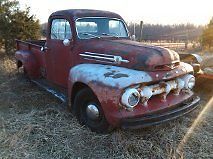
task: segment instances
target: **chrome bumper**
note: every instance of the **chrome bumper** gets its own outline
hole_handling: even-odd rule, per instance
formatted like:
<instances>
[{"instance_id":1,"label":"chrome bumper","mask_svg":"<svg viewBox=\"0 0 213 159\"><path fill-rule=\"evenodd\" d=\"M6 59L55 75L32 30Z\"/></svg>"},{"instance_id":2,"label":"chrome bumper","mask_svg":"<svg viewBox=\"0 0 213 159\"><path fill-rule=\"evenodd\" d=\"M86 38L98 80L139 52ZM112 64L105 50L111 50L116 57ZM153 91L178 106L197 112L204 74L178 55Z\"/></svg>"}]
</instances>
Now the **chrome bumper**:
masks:
<instances>
[{"instance_id":1,"label":"chrome bumper","mask_svg":"<svg viewBox=\"0 0 213 159\"><path fill-rule=\"evenodd\" d=\"M123 119L121 122L121 127L125 129L129 128L132 129L142 128L160 124L168 121L173 120L188 113L189 113L195 109L196 109L200 100L200 97L196 96L194 96L177 105L172 106L162 110L147 114L140 117L134 118Z\"/></svg>"}]
</instances>

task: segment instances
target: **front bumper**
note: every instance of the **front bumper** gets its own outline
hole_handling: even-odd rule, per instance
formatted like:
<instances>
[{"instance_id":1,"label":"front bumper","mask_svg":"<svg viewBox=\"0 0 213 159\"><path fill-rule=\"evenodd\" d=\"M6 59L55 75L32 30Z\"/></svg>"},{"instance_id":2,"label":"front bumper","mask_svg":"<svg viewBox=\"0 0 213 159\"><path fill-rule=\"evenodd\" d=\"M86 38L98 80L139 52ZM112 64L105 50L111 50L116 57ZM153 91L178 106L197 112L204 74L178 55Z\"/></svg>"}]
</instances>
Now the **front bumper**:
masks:
<instances>
[{"instance_id":1,"label":"front bumper","mask_svg":"<svg viewBox=\"0 0 213 159\"><path fill-rule=\"evenodd\" d=\"M197 107L200 100L201 99L197 96L192 96L192 97L179 104L163 109L152 113L146 114L140 117L134 118L130 118L122 119L121 123L121 127L125 129L129 128L134 129L147 127L160 124L177 118L186 114L192 111Z\"/></svg>"}]
</instances>

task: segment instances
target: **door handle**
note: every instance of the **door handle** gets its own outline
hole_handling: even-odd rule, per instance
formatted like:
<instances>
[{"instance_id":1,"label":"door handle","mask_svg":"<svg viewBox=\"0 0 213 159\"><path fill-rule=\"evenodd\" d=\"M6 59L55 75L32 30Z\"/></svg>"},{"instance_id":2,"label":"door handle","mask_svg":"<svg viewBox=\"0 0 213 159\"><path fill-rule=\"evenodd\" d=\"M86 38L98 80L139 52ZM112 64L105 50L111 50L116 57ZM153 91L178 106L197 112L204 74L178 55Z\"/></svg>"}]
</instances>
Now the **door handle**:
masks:
<instances>
[{"instance_id":1,"label":"door handle","mask_svg":"<svg viewBox=\"0 0 213 159\"><path fill-rule=\"evenodd\" d=\"M46 46L43 47L42 46L40 50L43 52L48 51L46 50L50 50L50 48Z\"/></svg>"}]
</instances>

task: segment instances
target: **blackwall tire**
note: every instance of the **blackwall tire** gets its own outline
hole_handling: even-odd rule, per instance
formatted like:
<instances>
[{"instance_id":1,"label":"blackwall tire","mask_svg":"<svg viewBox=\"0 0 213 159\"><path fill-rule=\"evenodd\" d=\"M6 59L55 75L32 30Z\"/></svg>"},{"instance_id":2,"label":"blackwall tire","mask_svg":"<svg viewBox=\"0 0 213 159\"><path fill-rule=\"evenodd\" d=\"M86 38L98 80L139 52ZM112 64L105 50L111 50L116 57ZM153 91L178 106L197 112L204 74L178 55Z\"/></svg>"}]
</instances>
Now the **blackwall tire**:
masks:
<instances>
[{"instance_id":1,"label":"blackwall tire","mask_svg":"<svg viewBox=\"0 0 213 159\"><path fill-rule=\"evenodd\" d=\"M90 128L91 130L92 131L98 133L107 133L111 131L112 129L108 122L107 121L104 115L103 108L102 110L101 105L97 98L94 94L91 89L87 88L84 88L77 93L74 100L74 104L73 108L77 119L81 125L84 125ZM93 112L92 116L89 114L90 111L90 107L93 108L95 108L96 112L95 116ZM93 119L94 118L96 119Z\"/></svg>"}]
</instances>

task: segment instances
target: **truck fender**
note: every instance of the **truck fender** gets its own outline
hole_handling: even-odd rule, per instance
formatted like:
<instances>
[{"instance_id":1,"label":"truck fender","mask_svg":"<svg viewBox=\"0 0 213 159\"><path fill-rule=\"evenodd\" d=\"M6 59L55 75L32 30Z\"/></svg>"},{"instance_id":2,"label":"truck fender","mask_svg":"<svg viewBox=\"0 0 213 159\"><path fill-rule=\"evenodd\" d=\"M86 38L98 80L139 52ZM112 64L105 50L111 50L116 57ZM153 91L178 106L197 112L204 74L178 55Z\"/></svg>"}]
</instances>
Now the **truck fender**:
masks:
<instances>
[{"instance_id":1,"label":"truck fender","mask_svg":"<svg viewBox=\"0 0 213 159\"><path fill-rule=\"evenodd\" d=\"M99 83L103 86L112 87L112 88L121 89L128 87L128 86L140 83L148 82L152 81L152 78L147 72L134 70L122 67L114 66L110 65L94 64L81 64L74 67L70 70L69 77L69 81L73 83L77 82L81 82L86 84L93 83Z\"/></svg>"},{"instance_id":2,"label":"truck fender","mask_svg":"<svg viewBox=\"0 0 213 159\"><path fill-rule=\"evenodd\" d=\"M194 55L194 57L199 64L201 64L203 60L201 56L197 54L193 53L195 54L191 54L193 57Z\"/></svg>"},{"instance_id":3,"label":"truck fender","mask_svg":"<svg viewBox=\"0 0 213 159\"><path fill-rule=\"evenodd\" d=\"M69 73L68 90L68 94L69 106L70 110L74 99L71 99L74 97L73 92L73 88L76 83L81 83L81 84L89 87L94 93L97 97L102 106L103 110L105 114L110 113L107 116L109 121L110 120L114 118L108 116L116 115L120 111L115 110L115 106L119 106L121 94L123 93L123 89L132 85L145 82L149 82L153 80L152 79L149 74L143 71L138 71L126 68L109 65L95 64L80 64L70 69Z\"/></svg>"},{"instance_id":4,"label":"truck fender","mask_svg":"<svg viewBox=\"0 0 213 159\"><path fill-rule=\"evenodd\" d=\"M23 66L26 71L28 76L31 78L38 78L40 74L39 70L39 66L34 55L29 51L21 50L19 50L15 52L15 56L17 63L17 67L19 67Z\"/></svg>"},{"instance_id":5,"label":"truck fender","mask_svg":"<svg viewBox=\"0 0 213 159\"><path fill-rule=\"evenodd\" d=\"M201 69L202 57L200 55L196 54L180 54L181 61L185 62L189 64L193 67L195 75L198 74L199 74L199 73Z\"/></svg>"},{"instance_id":6,"label":"truck fender","mask_svg":"<svg viewBox=\"0 0 213 159\"><path fill-rule=\"evenodd\" d=\"M190 63L194 63L201 64L202 60L202 57L200 55L196 54L192 54L182 53L183 54L179 54L181 61L184 61L182 62L186 61Z\"/></svg>"}]
</instances>

